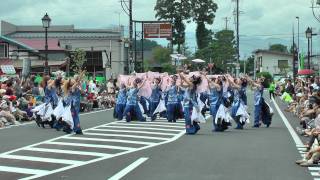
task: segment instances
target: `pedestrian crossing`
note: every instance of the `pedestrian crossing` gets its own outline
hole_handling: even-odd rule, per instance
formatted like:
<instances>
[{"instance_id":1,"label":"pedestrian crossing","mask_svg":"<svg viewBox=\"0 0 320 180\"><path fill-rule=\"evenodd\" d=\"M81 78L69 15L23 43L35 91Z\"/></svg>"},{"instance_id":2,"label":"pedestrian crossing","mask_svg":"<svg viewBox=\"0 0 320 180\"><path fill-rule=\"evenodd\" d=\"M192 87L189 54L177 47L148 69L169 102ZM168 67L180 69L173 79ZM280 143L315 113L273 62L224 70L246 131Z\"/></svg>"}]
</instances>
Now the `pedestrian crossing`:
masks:
<instances>
[{"instance_id":1,"label":"pedestrian crossing","mask_svg":"<svg viewBox=\"0 0 320 180\"><path fill-rule=\"evenodd\" d=\"M313 176L314 180L320 180L320 166L315 166L317 167L308 167L309 173L310 171L311 176ZM299 152L299 153L303 159L305 156L307 151L305 150L308 149L304 146L298 146L297 144L297 148Z\"/></svg>"},{"instance_id":2,"label":"pedestrian crossing","mask_svg":"<svg viewBox=\"0 0 320 180\"><path fill-rule=\"evenodd\" d=\"M55 173L103 160L153 147L172 142L176 140L185 134L185 125L183 120L179 120L174 123L169 123L164 119L160 119L153 122L132 122L128 123L124 121L118 121L98 126L84 130L84 135L79 136L74 134L66 135L38 143L10 151L0 154L0 179L17 179L28 180L43 177Z\"/></svg>"}]
</instances>

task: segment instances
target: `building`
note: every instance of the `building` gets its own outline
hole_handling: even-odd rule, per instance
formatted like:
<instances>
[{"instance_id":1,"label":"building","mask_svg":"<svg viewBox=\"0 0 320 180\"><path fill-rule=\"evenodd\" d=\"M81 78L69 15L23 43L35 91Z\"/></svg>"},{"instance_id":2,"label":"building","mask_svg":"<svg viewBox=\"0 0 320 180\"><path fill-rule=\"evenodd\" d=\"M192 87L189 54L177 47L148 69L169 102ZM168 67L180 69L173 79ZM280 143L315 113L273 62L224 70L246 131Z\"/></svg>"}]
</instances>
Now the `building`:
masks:
<instances>
[{"instance_id":1,"label":"building","mask_svg":"<svg viewBox=\"0 0 320 180\"><path fill-rule=\"evenodd\" d=\"M84 66L89 74L94 77L99 76L106 76L108 79L111 75L115 76L124 72L125 66L125 54L126 54L123 41L123 28L113 29L77 29L72 25L65 25L57 26L56 25L48 27L48 63L60 61L62 64L68 62L67 67L67 71L70 66L68 59L70 52L74 51L77 49L81 49L85 51L87 60ZM44 60L45 50L45 33L42 26L25 26L15 25L9 22L1 21L1 35L6 38L13 40L29 47L37 51L39 60ZM8 58L16 51L20 51L20 50L8 48ZM50 68L52 72L56 69ZM19 60L23 57L19 56Z\"/></svg>"},{"instance_id":2,"label":"building","mask_svg":"<svg viewBox=\"0 0 320 180\"><path fill-rule=\"evenodd\" d=\"M293 59L293 55L292 54L279 52L267 50L263 50L257 49L259 50L254 51L255 63L256 72L268 72L272 75L281 75L286 76L292 74Z\"/></svg>"}]
</instances>

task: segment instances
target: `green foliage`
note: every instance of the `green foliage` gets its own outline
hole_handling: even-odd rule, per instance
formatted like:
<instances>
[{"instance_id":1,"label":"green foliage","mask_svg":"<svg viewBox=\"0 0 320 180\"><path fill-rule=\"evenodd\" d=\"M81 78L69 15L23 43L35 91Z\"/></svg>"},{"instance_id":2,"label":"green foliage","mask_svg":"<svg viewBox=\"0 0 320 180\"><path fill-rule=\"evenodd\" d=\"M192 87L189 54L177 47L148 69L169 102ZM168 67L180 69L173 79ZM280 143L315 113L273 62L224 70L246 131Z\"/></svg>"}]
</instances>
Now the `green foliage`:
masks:
<instances>
[{"instance_id":1,"label":"green foliage","mask_svg":"<svg viewBox=\"0 0 320 180\"><path fill-rule=\"evenodd\" d=\"M145 71L147 71L152 70L154 65L161 65L162 71L169 72L174 72L175 68L175 67L171 65L171 56L170 58L171 51L170 49L159 46L160 47L155 47L152 51L152 60L148 60L144 61L144 65Z\"/></svg>"},{"instance_id":2,"label":"green foliage","mask_svg":"<svg viewBox=\"0 0 320 180\"><path fill-rule=\"evenodd\" d=\"M189 19L190 17L190 8L191 6L189 1L185 0L181 1L171 0L157 0L157 1L156 5L154 9L156 12L156 18L159 20L169 20L173 22L173 43L174 45L178 45L178 51L180 54L181 50L181 45L184 44L185 40L185 26L184 21Z\"/></svg>"},{"instance_id":3,"label":"green foliage","mask_svg":"<svg viewBox=\"0 0 320 180\"><path fill-rule=\"evenodd\" d=\"M197 44L199 49L203 49L203 48L207 47L212 39L212 31L206 28L206 24L210 24L209 25L213 24L213 23L215 16L215 12L217 11L218 7L216 3L212 0L191 0L191 8L193 21L197 23L196 34Z\"/></svg>"},{"instance_id":4,"label":"green foliage","mask_svg":"<svg viewBox=\"0 0 320 180\"><path fill-rule=\"evenodd\" d=\"M240 72L244 72L244 63L246 67L246 74L250 74L254 72L254 57L253 55L249 57L245 60L247 61L240 61Z\"/></svg>"},{"instance_id":5,"label":"green foliage","mask_svg":"<svg viewBox=\"0 0 320 180\"><path fill-rule=\"evenodd\" d=\"M80 49L76 49L71 55L72 62L71 67L73 71L73 72L78 73L79 73L83 70L83 66L84 64L87 60L85 56L86 56L86 52L84 50Z\"/></svg>"},{"instance_id":6,"label":"green foliage","mask_svg":"<svg viewBox=\"0 0 320 180\"><path fill-rule=\"evenodd\" d=\"M148 40L149 39L144 39L143 42L144 48L142 49L147 50L151 50L156 47L159 46L160 46L156 41ZM136 41L137 51L141 51L141 47L142 43L141 40L138 40ZM133 44L133 49L134 47L134 42Z\"/></svg>"},{"instance_id":7,"label":"green foliage","mask_svg":"<svg viewBox=\"0 0 320 180\"><path fill-rule=\"evenodd\" d=\"M265 88L269 87L270 83L274 80L273 79L272 75L268 72L259 72L261 73L257 73L257 76L258 78L263 77L265 78L265 82L264 80L263 85Z\"/></svg>"},{"instance_id":8,"label":"green foliage","mask_svg":"<svg viewBox=\"0 0 320 180\"><path fill-rule=\"evenodd\" d=\"M222 71L225 72L227 69L227 67L233 66L227 63L233 63L235 59L236 53L235 39L234 32L230 30L223 30L218 32L217 32L214 37L214 38L208 47L198 50L195 55L197 59L198 58L205 60L209 63L211 59L214 64L215 62L215 68L216 72L217 70L219 71L214 73L218 73Z\"/></svg>"},{"instance_id":9,"label":"green foliage","mask_svg":"<svg viewBox=\"0 0 320 180\"><path fill-rule=\"evenodd\" d=\"M275 51L284 53L288 53L288 51L287 46L280 44L272 44L274 45L270 45L269 50L271 51Z\"/></svg>"}]
</instances>

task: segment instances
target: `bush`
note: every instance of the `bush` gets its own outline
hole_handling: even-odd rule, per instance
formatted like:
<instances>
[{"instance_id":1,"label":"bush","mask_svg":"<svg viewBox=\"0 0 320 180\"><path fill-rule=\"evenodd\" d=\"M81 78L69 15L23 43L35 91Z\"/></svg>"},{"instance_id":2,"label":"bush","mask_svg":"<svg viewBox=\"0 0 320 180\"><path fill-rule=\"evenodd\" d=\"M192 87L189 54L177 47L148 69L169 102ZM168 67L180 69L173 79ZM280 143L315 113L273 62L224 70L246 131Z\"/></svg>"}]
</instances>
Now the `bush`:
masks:
<instances>
[{"instance_id":1,"label":"bush","mask_svg":"<svg viewBox=\"0 0 320 180\"><path fill-rule=\"evenodd\" d=\"M261 72L257 74L257 76L258 78L263 77L265 78L265 80L263 84L264 87L267 88L268 88L270 84L273 80L273 79L272 75L268 72Z\"/></svg>"}]
</instances>

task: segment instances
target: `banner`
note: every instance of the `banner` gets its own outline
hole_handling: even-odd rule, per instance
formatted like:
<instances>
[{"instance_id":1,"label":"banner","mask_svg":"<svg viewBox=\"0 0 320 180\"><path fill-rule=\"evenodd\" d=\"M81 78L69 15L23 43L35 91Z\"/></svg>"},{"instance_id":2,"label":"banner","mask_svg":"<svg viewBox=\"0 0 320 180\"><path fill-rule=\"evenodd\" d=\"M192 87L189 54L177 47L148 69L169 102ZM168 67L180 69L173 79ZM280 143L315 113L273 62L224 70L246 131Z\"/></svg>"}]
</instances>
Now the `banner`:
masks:
<instances>
[{"instance_id":1,"label":"banner","mask_svg":"<svg viewBox=\"0 0 320 180\"><path fill-rule=\"evenodd\" d=\"M172 25L169 23L145 23L144 25L143 23L144 33L144 38L171 38L172 36Z\"/></svg>"}]
</instances>

